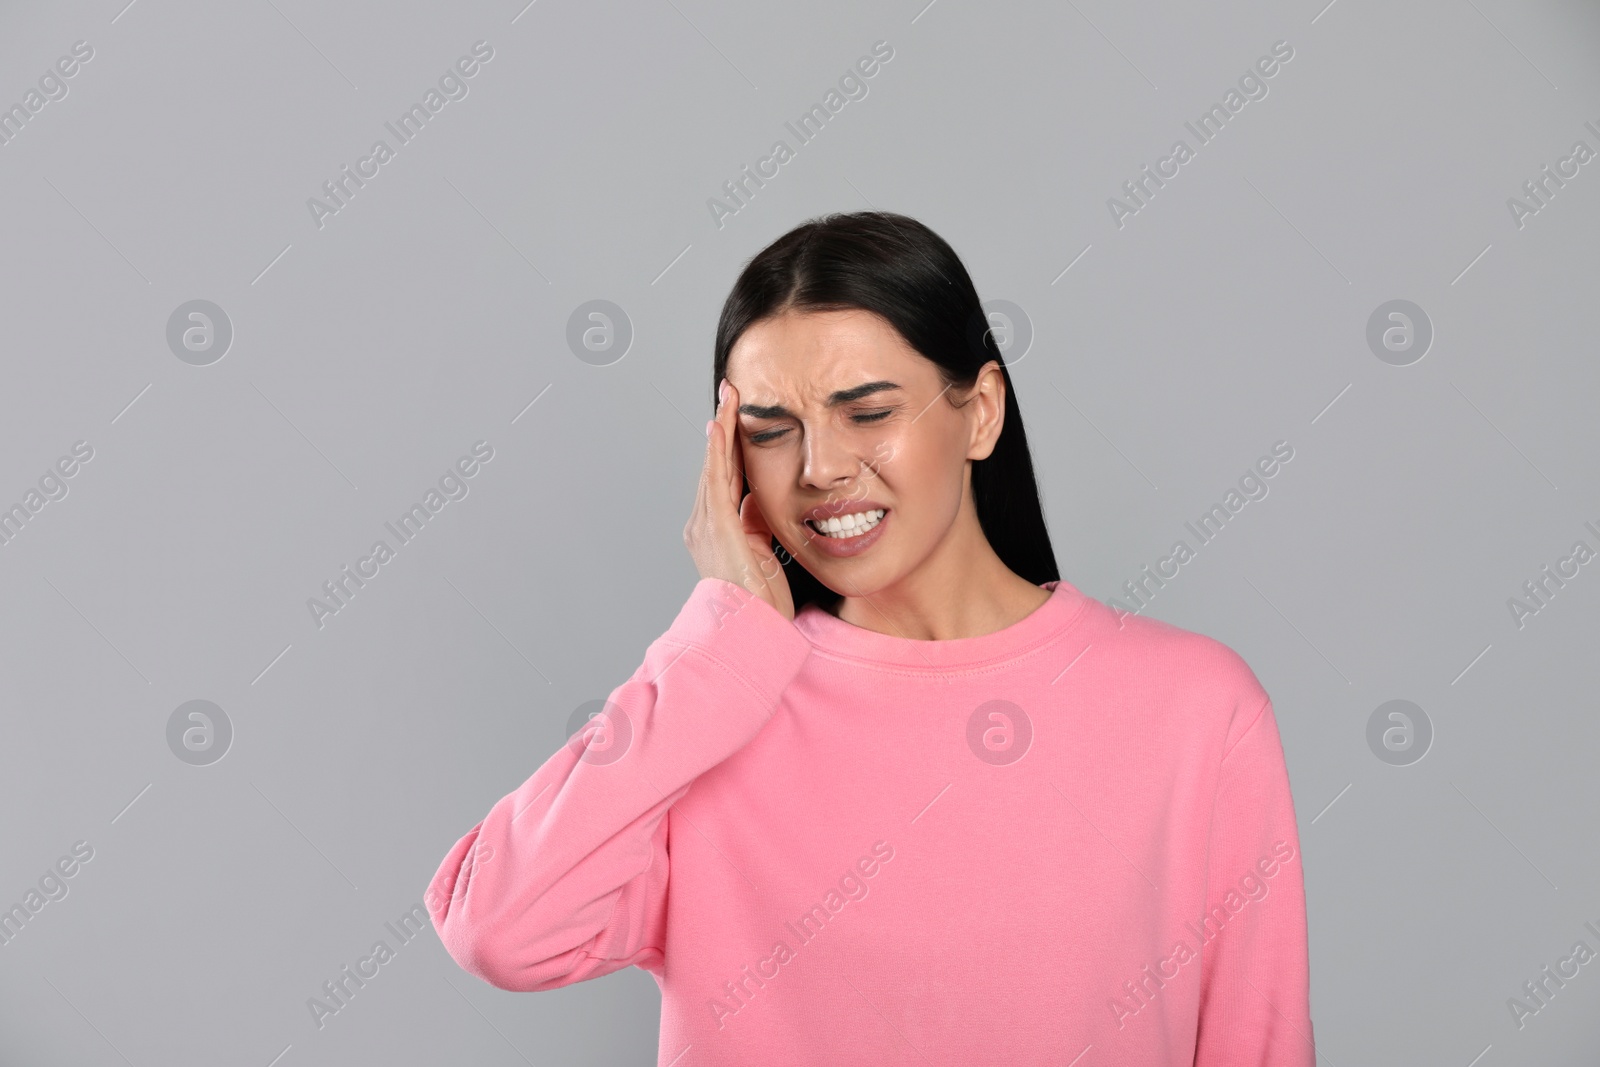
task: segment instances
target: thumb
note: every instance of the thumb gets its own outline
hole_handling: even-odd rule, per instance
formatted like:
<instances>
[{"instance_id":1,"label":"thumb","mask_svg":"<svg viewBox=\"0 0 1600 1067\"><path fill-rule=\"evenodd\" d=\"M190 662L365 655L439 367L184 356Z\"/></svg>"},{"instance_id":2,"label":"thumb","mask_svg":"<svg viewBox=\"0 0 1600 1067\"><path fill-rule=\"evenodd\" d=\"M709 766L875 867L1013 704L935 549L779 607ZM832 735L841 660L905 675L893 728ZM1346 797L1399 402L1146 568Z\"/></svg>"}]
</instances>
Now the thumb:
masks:
<instances>
[{"instance_id":1,"label":"thumb","mask_svg":"<svg viewBox=\"0 0 1600 1067\"><path fill-rule=\"evenodd\" d=\"M741 503L739 510L739 516L744 529L747 534L760 534L765 536L769 543L773 534L757 504L753 493L746 495Z\"/></svg>"},{"instance_id":2,"label":"thumb","mask_svg":"<svg viewBox=\"0 0 1600 1067\"><path fill-rule=\"evenodd\" d=\"M774 535L755 501L754 494L749 494L741 502L739 514L747 542L761 570L763 578L770 581L774 574L768 569L780 567L773 546Z\"/></svg>"}]
</instances>

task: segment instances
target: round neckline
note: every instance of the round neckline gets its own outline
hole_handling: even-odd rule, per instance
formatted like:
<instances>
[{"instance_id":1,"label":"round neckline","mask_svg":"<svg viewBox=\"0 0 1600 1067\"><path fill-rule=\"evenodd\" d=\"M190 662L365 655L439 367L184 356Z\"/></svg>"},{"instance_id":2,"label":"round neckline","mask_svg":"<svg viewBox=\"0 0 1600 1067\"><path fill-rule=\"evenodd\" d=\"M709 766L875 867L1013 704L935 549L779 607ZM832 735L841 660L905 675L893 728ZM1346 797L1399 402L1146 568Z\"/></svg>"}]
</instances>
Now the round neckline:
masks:
<instances>
[{"instance_id":1,"label":"round neckline","mask_svg":"<svg viewBox=\"0 0 1600 1067\"><path fill-rule=\"evenodd\" d=\"M926 640L907 638L863 628L836 617L814 603L806 604L792 621L816 649L841 657L873 664L934 670L980 666L1018 657L1059 636L1081 619L1091 599L1064 579L1039 584L1052 595L1029 614L1002 629L973 637Z\"/></svg>"}]
</instances>

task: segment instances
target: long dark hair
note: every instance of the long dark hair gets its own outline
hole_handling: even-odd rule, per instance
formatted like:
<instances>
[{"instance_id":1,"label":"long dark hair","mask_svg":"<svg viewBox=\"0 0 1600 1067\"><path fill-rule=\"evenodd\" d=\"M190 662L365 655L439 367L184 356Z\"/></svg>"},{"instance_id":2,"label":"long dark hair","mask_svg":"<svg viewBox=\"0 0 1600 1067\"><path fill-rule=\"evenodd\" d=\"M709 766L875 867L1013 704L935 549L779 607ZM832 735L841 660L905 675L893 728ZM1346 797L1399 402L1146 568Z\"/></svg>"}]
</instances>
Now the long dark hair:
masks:
<instances>
[{"instance_id":1,"label":"long dark hair","mask_svg":"<svg viewBox=\"0 0 1600 1067\"><path fill-rule=\"evenodd\" d=\"M888 320L910 346L937 366L943 384L959 391L972 387L983 364L997 359L1006 386L1003 428L989 457L973 461L972 485L977 515L986 539L1007 567L1035 585L1060 578L1045 521L1014 387L969 274L951 246L924 224L901 214L869 211L829 214L806 221L762 250L745 266L724 304L717 329L711 390L712 412L731 348L749 326L792 309L800 312L862 309ZM843 596L823 585L774 539L773 549L784 568L797 614L806 603L833 608Z\"/></svg>"}]
</instances>

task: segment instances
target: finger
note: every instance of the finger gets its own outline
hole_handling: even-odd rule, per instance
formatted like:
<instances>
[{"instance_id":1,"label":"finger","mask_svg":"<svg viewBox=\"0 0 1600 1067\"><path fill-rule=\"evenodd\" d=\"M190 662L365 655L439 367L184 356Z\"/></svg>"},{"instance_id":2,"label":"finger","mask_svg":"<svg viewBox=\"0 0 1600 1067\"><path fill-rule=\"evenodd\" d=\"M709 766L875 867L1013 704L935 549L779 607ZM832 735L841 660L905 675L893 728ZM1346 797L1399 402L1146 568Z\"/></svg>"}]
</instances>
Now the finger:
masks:
<instances>
[{"instance_id":1,"label":"finger","mask_svg":"<svg viewBox=\"0 0 1600 1067\"><path fill-rule=\"evenodd\" d=\"M717 402L714 413L714 420L726 427L737 424L737 404L734 398L731 384L724 379L725 387L723 394Z\"/></svg>"},{"instance_id":2,"label":"finger","mask_svg":"<svg viewBox=\"0 0 1600 1067\"><path fill-rule=\"evenodd\" d=\"M696 495L692 514L697 519L703 511L705 503L706 471L706 464L703 460L702 469L697 482Z\"/></svg>"},{"instance_id":3,"label":"finger","mask_svg":"<svg viewBox=\"0 0 1600 1067\"><path fill-rule=\"evenodd\" d=\"M707 425L706 450L698 483L693 515L697 526L704 524L709 513L711 501L709 491L713 483L713 474L715 463L714 427Z\"/></svg>"},{"instance_id":4,"label":"finger","mask_svg":"<svg viewBox=\"0 0 1600 1067\"><path fill-rule=\"evenodd\" d=\"M740 520L746 533L762 535L769 539L773 536L772 532L752 493L746 496L742 502L739 510Z\"/></svg>"},{"instance_id":5,"label":"finger","mask_svg":"<svg viewBox=\"0 0 1600 1067\"><path fill-rule=\"evenodd\" d=\"M706 461L703 473L702 496L703 513L709 517L719 502L718 497L725 479L722 443L718 439L720 426L714 419L708 428Z\"/></svg>"},{"instance_id":6,"label":"finger","mask_svg":"<svg viewBox=\"0 0 1600 1067\"><path fill-rule=\"evenodd\" d=\"M787 553L787 549L776 536L756 501L755 493L745 497L740 510L741 523L753 544L758 542L758 556L775 559L780 550Z\"/></svg>"},{"instance_id":7,"label":"finger","mask_svg":"<svg viewBox=\"0 0 1600 1067\"><path fill-rule=\"evenodd\" d=\"M741 459L737 417L738 407L738 397L736 388L728 380L725 397L718 411L718 421L722 423L726 431L725 458L728 490L733 507L738 508L742 494L743 469Z\"/></svg>"},{"instance_id":8,"label":"finger","mask_svg":"<svg viewBox=\"0 0 1600 1067\"><path fill-rule=\"evenodd\" d=\"M712 421L712 430L710 434L717 460L710 471L713 486L721 486L731 511L739 512L739 489L733 473L734 460L730 453L733 445L733 432L728 425L728 414L737 409L731 396L734 387L730 384L727 395L717 402L717 413ZM717 437L719 429L722 437Z\"/></svg>"}]
</instances>

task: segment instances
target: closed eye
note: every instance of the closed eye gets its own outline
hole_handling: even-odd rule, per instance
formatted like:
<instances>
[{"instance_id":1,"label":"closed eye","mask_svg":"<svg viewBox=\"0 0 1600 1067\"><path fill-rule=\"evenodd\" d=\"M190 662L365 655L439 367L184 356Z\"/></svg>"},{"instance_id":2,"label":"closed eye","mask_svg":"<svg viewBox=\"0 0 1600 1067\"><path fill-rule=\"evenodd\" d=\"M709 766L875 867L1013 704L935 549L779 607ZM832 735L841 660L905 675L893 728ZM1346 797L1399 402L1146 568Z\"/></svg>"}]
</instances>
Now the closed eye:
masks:
<instances>
[{"instance_id":1,"label":"closed eye","mask_svg":"<svg viewBox=\"0 0 1600 1067\"><path fill-rule=\"evenodd\" d=\"M869 424L874 423L892 414L892 409L886 409L881 411L852 415L852 420L859 424ZM775 440L788 432L788 428L784 427L751 435L750 439L752 443L763 444Z\"/></svg>"}]
</instances>

